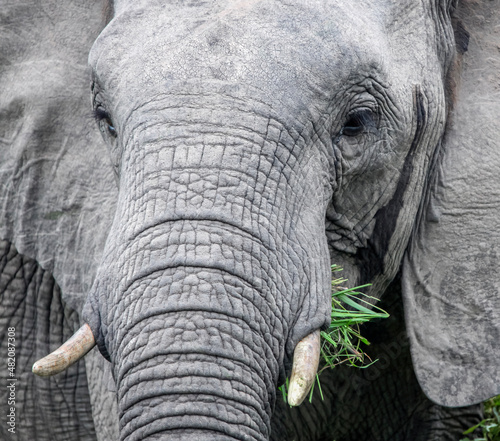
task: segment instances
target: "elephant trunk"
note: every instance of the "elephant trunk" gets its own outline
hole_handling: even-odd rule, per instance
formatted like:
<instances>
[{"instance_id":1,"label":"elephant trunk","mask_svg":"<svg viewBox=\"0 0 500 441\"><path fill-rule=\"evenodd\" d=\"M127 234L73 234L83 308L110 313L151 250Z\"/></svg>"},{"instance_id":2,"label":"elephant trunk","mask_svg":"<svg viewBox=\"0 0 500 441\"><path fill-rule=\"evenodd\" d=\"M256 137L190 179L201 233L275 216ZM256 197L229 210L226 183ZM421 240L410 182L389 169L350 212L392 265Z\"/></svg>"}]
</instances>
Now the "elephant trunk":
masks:
<instances>
[{"instance_id":1,"label":"elephant trunk","mask_svg":"<svg viewBox=\"0 0 500 441\"><path fill-rule=\"evenodd\" d=\"M122 438L131 440L155 437L178 439L269 439L271 413L279 380L284 381L297 342L329 322L330 297L329 292L330 278L328 254L324 232L324 215L328 198L322 178L320 155L314 161L302 155L296 140L287 134L278 123L249 110L242 112L233 131L220 121L234 121L235 115L219 105L211 111L193 113L188 105L184 114L178 107L150 113L122 135L129 141L123 150L118 207L103 260L84 312L101 352L112 362L118 393ZM198 110L200 96L177 99L194 99ZM147 105L159 109L159 101Z\"/></svg>"},{"instance_id":2,"label":"elephant trunk","mask_svg":"<svg viewBox=\"0 0 500 441\"><path fill-rule=\"evenodd\" d=\"M257 366L247 366L244 361L235 361L228 347L227 353L209 354L210 349L206 347L204 352L187 354L184 346L180 343L160 348L152 346L143 346L145 359L133 366L125 362L122 369L127 370L119 384L120 426L121 438L128 440L148 440L152 439L173 440L269 440L269 410L263 405L262 392L266 386L255 382ZM207 340L209 335L213 333L223 334L211 322L204 331L207 338L201 337L200 343ZM234 348L235 352L252 351L243 344ZM148 354L155 351L155 356L149 359ZM183 341L183 337L177 337Z\"/></svg>"},{"instance_id":3,"label":"elephant trunk","mask_svg":"<svg viewBox=\"0 0 500 441\"><path fill-rule=\"evenodd\" d=\"M279 311L270 306L272 291L262 281L270 278L257 273L262 266L255 264L260 244L235 227L218 225L201 221L174 222L163 235L161 225L154 229L154 238L147 233L138 235L137 241L149 244L148 251L142 251L141 263L135 270L113 312L113 323L107 330L106 345L112 356L118 391L121 433L123 439L194 439L237 439L260 440L268 439L271 413L279 370L278 360L283 358L282 344L283 332ZM183 237L183 247L173 245ZM239 246L243 241L246 245L244 250ZM204 247L212 248L208 254Z\"/></svg>"},{"instance_id":4,"label":"elephant trunk","mask_svg":"<svg viewBox=\"0 0 500 441\"><path fill-rule=\"evenodd\" d=\"M233 311L233 316L222 312L214 299L209 312L201 306L176 306L171 310L155 311L154 319L149 312L146 322L129 327L117 355L116 366L120 414L121 438L126 439L195 439L200 440L231 439L268 440L270 414L268 390L272 390L272 375L266 361L273 356L269 345L252 324L250 317L239 317ZM218 284L223 283L224 275L203 273L202 277L220 278ZM235 289L242 288L240 281L235 280ZM177 271L172 274L173 279L179 275Z\"/></svg>"}]
</instances>

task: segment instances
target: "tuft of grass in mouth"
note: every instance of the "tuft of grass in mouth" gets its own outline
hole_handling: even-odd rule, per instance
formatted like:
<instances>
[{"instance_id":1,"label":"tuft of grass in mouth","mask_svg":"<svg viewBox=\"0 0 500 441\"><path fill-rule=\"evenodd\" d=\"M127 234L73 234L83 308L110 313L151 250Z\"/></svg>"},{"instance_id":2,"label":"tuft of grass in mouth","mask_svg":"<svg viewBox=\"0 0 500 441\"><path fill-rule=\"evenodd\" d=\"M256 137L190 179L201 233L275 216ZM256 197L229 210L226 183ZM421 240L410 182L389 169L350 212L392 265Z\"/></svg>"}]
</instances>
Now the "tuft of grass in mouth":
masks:
<instances>
[{"instance_id":1,"label":"tuft of grass in mouth","mask_svg":"<svg viewBox=\"0 0 500 441\"><path fill-rule=\"evenodd\" d=\"M369 341L360 334L360 325L376 318L386 318L390 315L380 308L372 304L369 300L374 298L358 291L371 285L367 284L353 288L343 287L347 279L339 277L332 279L332 299L331 324L329 330L321 332L321 357L323 365L318 372L316 378L320 393L323 399L319 377L324 370L345 363L358 368L366 368L378 360L372 360L362 351L361 344L369 345ZM285 384L278 388L283 395L283 399L287 402L288 378ZM331 265L332 273L337 273L343 270L338 265ZM310 391L309 401L311 401L314 387ZM369 360L369 364L365 364L365 357Z\"/></svg>"},{"instance_id":2,"label":"tuft of grass in mouth","mask_svg":"<svg viewBox=\"0 0 500 441\"><path fill-rule=\"evenodd\" d=\"M331 323L329 330L321 332L322 342L321 355L325 365L318 373L328 368L332 368L339 364L346 363L356 367L365 368L375 362L370 360L370 364L365 364L365 358L369 358L360 347L362 343L366 345L371 344L360 333L360 325L376 318L387 318L390 314L368 301L377 299L358 291L369 286L368 284L352 288L346 288L342 286L348 280L343 278L333 278L332 283L332 300ZM343 269L336 265L332 265L332 273L340 272Z\"/></svg>"}]
</instances>

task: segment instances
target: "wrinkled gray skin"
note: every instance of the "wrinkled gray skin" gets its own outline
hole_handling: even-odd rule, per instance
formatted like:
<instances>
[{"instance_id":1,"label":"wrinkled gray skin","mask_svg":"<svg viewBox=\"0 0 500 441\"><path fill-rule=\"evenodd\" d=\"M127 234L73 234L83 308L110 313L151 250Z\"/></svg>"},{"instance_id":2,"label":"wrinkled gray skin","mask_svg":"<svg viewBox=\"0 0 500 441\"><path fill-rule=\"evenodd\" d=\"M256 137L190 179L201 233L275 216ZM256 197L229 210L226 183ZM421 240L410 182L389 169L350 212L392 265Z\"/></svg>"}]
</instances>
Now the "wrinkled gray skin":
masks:
<instances>
[{"instance_id":1,"label":"wrinkled gray skin","mask_svg":"<svg viewBox=\"0 0 500 441\"><path fill-rule=\"evenodd\" d=\"M481 417L479 402L500 392L500 308L497 249L500 243L499 73L500 15L497 1L472 4L441 0L369 1L288 1L265 0L200 2L117 1L106 13L102 3L3 0L1 17L0 178L0 324L3 337L12 326L16 333L16 436L1 422L1 439L310 440L452 440ZM341 367L322 375L323 401L316 394L312 403L290 410L277 395L277 387L289 375L294 347L306 334L329 325L331 262L342 266L350 285L373 282L371 291L392 314L388 320L365 327L373 344L367 352L381 361L363 371ZM50 379L33 378L30 364L58 346L84 321L90 324L99 346L66 372ZM89 79L100 132L90 117ZM0 413L9 412L5 387L0 392ZM467 39L460 16L472 35L467 53ZM8 375L5 365L0 370L4 386ZM2 337L2 353L7 354L7 340Z\"/></svg>"}]
</instances>

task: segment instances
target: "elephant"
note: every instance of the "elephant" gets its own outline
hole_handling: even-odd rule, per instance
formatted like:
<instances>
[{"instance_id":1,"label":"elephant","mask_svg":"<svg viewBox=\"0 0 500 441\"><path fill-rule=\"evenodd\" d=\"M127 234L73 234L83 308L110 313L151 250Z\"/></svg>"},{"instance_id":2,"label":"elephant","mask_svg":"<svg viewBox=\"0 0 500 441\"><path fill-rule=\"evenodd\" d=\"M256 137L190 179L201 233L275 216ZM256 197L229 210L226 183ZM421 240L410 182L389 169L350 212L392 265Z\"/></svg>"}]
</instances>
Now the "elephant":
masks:
<instances>
[{"instance_id":1,"label":"elephant","mask_svg":"<svg viewBox=\"0 0 500 441\"><path fill-rule=\"evenodd\" d=\"M3 0L1 9L0 188L0 323L2 339L1 439L40 440L452 440L481 419L481 401L500 393L500 284L498 280L500 229L499 24L498 1L447 0L353 1L328 0L219 0L215 1L97 0ZM391 317L368 324L361 330L373 344L365 350L375 363L363 370L342 366L323 371L310 399L299 406L312 385L290 378L291 408L276 389L302 368L314 381L319 348L318 331L329 328L331 317L331 264L340 265L350 286L371 283L367 291ZM313 361L307 364L295 354L301 352ZM54 375L44 379L31 373L35 371Z\"/></svg>"}]
</instances>

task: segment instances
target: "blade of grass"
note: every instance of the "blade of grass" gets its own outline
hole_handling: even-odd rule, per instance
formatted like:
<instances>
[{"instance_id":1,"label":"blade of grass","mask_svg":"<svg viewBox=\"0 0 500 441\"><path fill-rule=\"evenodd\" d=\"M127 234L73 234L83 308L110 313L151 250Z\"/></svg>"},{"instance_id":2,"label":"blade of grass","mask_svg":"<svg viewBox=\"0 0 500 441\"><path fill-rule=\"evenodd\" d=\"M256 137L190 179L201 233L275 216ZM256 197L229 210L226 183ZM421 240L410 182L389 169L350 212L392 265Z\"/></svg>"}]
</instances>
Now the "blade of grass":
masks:
<instances>
[{"instance_id":1,"label":"blade of grass","mask_svg":"<svg viewBox=\"0 0 500 441\"><path fill-rule=\"evenodd\" d=\"M328 331L321 331L321 355L323 362L323 367L318 371L317 382L321 397L323 399L319 376L322 371L328 368L333 368L339 364L348 363L352 366L360 368L365 368L370 366L378 360L371 361L361 348L361 344L369 345L368 340L361 336L359 326L375 318L387 318L390 314L365 299L377 300L358 291L371 285L367 284L352 288L340 287L348 280L341 278L332 279L332 298L331 325ZM288 377L285 384L279 388L285 401L288 382ZM338 272L343 269L336 265L331 266L332 273ZM308 399L311 400L314 388L314 384ZM365 363L365 357L370 360L368 364Z\"/></svg>"}]
</instances>

